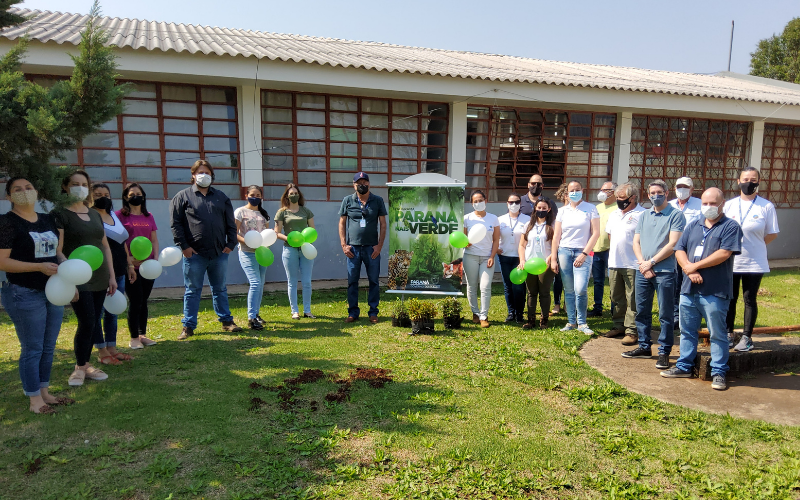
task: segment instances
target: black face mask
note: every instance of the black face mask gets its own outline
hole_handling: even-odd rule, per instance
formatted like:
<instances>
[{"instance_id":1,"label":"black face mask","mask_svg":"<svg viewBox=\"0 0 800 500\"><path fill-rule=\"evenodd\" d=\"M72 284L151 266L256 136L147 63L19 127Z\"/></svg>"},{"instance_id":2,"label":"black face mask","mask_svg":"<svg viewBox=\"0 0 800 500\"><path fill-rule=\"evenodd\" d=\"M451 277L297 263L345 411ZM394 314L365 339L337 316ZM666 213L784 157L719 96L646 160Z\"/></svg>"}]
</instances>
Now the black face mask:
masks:
<instances>
[{"instance_id":1,"label":"black face mask","mask_svg":"<svg viewBox=\"0 0 800 500\"><path fill-rule=\"evenodd\" d=\"M132 206L138 206L142 205L144 201L144 197L139 195L134 195L136 196L130 196L128 200L128 203Z\"/></svg>"},{"instance_id":2,"label":"black face mask","mask_svg":"<svg viewBox=\"0 0 800 500\"><path fill-rule=\"evenodd\" d=\"M533 196L539 196L541 193L543 188L541 184L535 184L534 186L530 187L529 188L529 193Z\"/></svg>"},{"instance_id":3,"label":"black face mask","mask_svg":"<svg viewBox=\"0 0 800 500\"><path fill-rule=\"evenodd\" d=\"M755 192L757 187L759 186L759 182L748 182L744 183L739 183L739 187L742 193L746 195L751 195Z\"/></svg>"},{"instance_id":4,"label":"black face mask","mask_svg":"<svg viewBox=\"0 0 800 500\"><path fill-rule=\"evenodd\" d=\"M113 203L111 199L107 197L102 197L94 200L94 206L99 209L109 212L113 209Z\"/></svg>"},{"instance_id":5,"label":"black face mask","mask_svg":"<svg viewBox=\"0 0 800 500\"><path fill-rule=\"evenodd\" d=\"M536 213L537 218L542 218L542 219L546 218L548 213L549 213L549 210L537 210Z\"/></svg>"},{"instance_id":6,"label":"black face mask","mask_svg":"<svg viewBox=\"0 0 800 500\"><path fill-rule=\"evenodd\" d=\"M360 184L356 186L356 188L357 192L362 195L366 194L369 190L369 186L368 185L364 185Z\"/></svg>"},{"instance_id":7,"label":"black face mask","mask_svg":"<svg viewBox=\"0 0 800 500\"><path fill-rule=\"evenodd\" d=\"M632 202L630 198L629 198L625 200L619 200L619 199L616 201L617 205L620 210L624 210L630 206Z\"/></svg>"}]
</instances>

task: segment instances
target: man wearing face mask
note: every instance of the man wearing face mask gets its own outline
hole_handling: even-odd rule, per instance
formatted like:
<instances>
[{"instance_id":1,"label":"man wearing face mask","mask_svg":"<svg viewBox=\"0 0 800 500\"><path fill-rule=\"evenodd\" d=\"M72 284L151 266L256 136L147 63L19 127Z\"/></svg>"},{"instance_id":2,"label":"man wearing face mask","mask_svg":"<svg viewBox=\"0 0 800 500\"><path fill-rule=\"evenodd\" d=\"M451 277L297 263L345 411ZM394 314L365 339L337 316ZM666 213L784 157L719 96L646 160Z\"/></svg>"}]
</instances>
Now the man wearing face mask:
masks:
<instances>
[{"instance_id":1,"label":"man wearing face mask","mask_svg":"<svg viewBox=\"0 0 800 500\"><path fill-rule=\"evenodd\" d=\"M183 263L185 287L183 329L177 340L185 340L192 336L196 327L204 277L207 273L212 295L213 307L225 332L243 331L234 322L228 305L227 283L228 256L238 243L236 226L231 200L221 191L210 186L214 178L213 168L206 160L199 160L191 167L192 185L178 193L171 201L171 227L175 243L180 247L184 255Z\"/></svg>"},{"instance_id":2,"label":"man wearing face mask","mask_svg":"<svg viewBox=\"0 0 800 500\"><path fill-rule=\"evenodd\" d=\"M664 378L687 378L691 376L697 354L698 332L703 318L706 322L710 334L711 348L712 389L725 390L729 348L726 332L726 317L733 289L734 256L741 252L742 230L737 222L725 216L723 212L724 200L722 191L717 188L709 188L701 197L703 218L692 222L686 229L675 248L678 263L683 269L685 277L681 286L680 311L680 356L673 368L660 373Z\"/></svg>"},{"instance_id":3,"label":"man wearing face mask","mask_svg":"<svg viewBox=\"0 0 800 500\"><path fill-rule=\"evenodd\" d=\"M674 289L676 285L676 262L673 249L685 228L685 219L683 213L668 204L666 199L668 191L666 183L660 179L649 183L648 192L652 208L641 215L633 238L633 250L637 260L638 268L635 279L636 323L639 347L631 351L621 353L624 358L639 358L650 359L652 355L651 348L652 310L654 293L658 295L660 329L657 368L664 369L669 368L669 357L674 341L673 321L674 317Z\"/></svg>"},{"instance_id":4,"label":"man wearing face mask","mask_svg":"<svg viewBox=\"0 0 800 500\"><path fill-rule=\"evenodd\" d=\"M686 220L686 225L702 217L701 208L702 203L699 198L692 196L693 190L693 180L689 177L684 176L678 179L675 184L675 191L676 199L670 200L669 204L683 213ZM682 269L678 265L677 272L677 285L675 288L674 313L674 326L676 330L679 328L679 313L680 283L682 283L683 275Z\"/></svg>"},{"instance_id":5,"label":"man wearing face mask","mask_svg":"<svg viewBox=\"0 0 800 500\"><path fill-rule=\"evenodd\" d=\"M543 195L542 194L544 185L542 176L538 174L535 174L530 177L528 184L528 193L521 197L521 206L520 213L532 218L535 211L535 206L538 200L543 200L547 201L554 216L557 216L558 208L553 200Z\"/></svg>"},{"instance_id":6,"label":"man wearing face mask","mask_svg":"<svg viewBox=\"0 0 800 500\"><path fill-rule=\"evenodd\" d=\"M369 321L374 324L378 322L380 255L386 234L386 218L387 212L384 201L381 197L370 193L369 176L362 171L354 176L353 184L355 193L344 198L340 208L339 236L343 252L347 258L348 280L348 316L344 322L351 323L359 319L360 313L358 302L359 279L362 265L365 267L369 284L368 300L369 310Z\"/></svg>"},{"instance_id":7,"label":"man wearing face mask","mask_svg":"<svg viewBox=\"0 0 800 500\"><path fill-rule=\"evenodd\" d=\"M608 267L610 241L606 229L606 225L609 219L609 215L617 209L616 198L614 194L617 187L616 183L609 181L603 184L597 197L600 202L596 205L600 218L600 235L593 249L592 272L592 276L594 287L594 302L592 310L587 313L587 317L602 317L602 307L604 292L606 274Z\"/></svg>"}]
</instances>

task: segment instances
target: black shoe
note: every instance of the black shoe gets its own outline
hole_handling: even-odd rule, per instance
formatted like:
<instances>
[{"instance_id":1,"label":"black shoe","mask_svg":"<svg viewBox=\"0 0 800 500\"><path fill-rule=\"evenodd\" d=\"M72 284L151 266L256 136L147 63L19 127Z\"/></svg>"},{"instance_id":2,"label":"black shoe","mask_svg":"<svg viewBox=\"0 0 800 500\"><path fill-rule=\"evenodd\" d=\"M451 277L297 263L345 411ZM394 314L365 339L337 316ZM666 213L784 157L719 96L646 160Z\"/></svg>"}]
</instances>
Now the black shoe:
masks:
<instances>
[{"instance_id":1,"label":"black shoe","mask_svg":"<svg viewBox=\"0 0 800 500\"><path fill-rule=\"evenodd\" d=\"M665 354L659 354L657 362L655 366L658 369L665 369L669 368L670 364L669 359L669 355Z\"/></svg>"},{"instance_id":2,"label":"black shoe","mask_svg":"<svg viewBox=\"0 0 800 500\"><path fill-rule=\"evenodd\" d=\"M527 330L534 329L535 327L535 325L534 320L528 320L527 322L522 325L522 329Z\"/></svg>"},{"instance_id":3,"label":"black shoe","mask_svg":"<svg viewBox=\"0 0 800 500\"><path fill-rule=\"evenodd\" d=\"M255 319L257 321L263 326L266 326L266 321L258 315L257 315Z\"/></svg>"},{"instance_id":4,"label":"black shoe","mask_svg":"<svg viewBox=\"0 0 800 500\"><path fill-rule=\"evenodd\" d=\"M665 378L691 378L692 374L691 372L684 371L679 369L676 365L670 369L666 371L661 372L661 376Z\"/></svg>"},{"instance_id":5,"label":"black shoe","mask_svg":"<svg viewBox=\"0 0 800 500\"><path fill-rule=\"evenodd\" d=\"M650 348L646 349L639 347L631 351L623 352L622 356L626 358L637 358L648 359L652 358L652 352Z\"/></svg>"},{"instance_id":6,"label":"black shoe","mask_svg":"<svg viewBox=\"0 0 800 500\"><path fill-rule=\"evenodd\" d=\"M506 323L513 322L515 321L515 315L513 314L509 314L505 320Z\"/></svg>"},{"instance_id":7,"label":"black shoe","mask_svg":"<svg viewBox=\"0 0 800 500\"><path fill-rule=\"evenodd\" d=\"M603 316L602 310L592 310L587 313L587 317L602 317L602 314Z\"/></svg>"},{"instance_id":8,"label":"black shoe","mask_svg":"<svg viewBox=\"0 0 800 500\"><path fill-rule=\"evenodd\" d=\"M515 323L521 324L525 322L524 318L521 316L517 316L515 320L517 322Z\"/></svg>"},{"instance_id":9,"label":"black shoe","mask_svg":"<svg viewBox=\"0 0 800 500\"><path fill-rule=\"evenodd\" d=\"M264 326L259 322L257 318L253 318L255 319L250 319L248 322L248 327L252 330L263 330Z\"/></svg>"}]
</instances>

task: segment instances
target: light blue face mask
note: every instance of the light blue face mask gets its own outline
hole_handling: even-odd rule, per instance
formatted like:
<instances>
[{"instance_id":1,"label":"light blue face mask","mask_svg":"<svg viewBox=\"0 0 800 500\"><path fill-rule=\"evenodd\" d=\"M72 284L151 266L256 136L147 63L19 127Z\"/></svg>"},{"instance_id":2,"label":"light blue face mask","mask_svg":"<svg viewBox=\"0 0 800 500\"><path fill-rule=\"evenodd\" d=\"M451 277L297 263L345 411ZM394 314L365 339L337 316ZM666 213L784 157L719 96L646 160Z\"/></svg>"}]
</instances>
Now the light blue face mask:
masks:
<instances>
[{"instance_id":1,"label":"light blue face mask","mask_svg":"<svg viewBox=\"0 0 800 500\"><path fill-rule=\"evenodd\" d=\"M582 198L582 191L576 191L574 192L570 192L568 196L569 196L570 201L575 202L579 202Z\"/></svg>"}]
</instances>

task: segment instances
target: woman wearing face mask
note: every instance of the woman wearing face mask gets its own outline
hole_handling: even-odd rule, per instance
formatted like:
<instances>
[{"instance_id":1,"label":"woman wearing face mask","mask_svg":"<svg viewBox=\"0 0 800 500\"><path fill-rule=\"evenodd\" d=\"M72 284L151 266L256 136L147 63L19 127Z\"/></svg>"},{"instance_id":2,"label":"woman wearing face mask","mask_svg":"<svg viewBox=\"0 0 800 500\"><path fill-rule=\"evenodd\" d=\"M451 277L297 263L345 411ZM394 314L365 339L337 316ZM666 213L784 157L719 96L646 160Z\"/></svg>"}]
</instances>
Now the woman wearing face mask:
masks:
<instances>
[{"instance_id":1,"label":"woman wearing face mask","mask_svg":"<svg viewBox=\"0 0 800 500\"><path fill-rule=\"evenodd\" d=\"M498 249L500 236L499 221L495 215L486 212L486 204L484 192L477 190L472 193L471 199L474 212L467 214L464 219L464 232L469 236L469 230L478 225L483 225L486 229L486 236L477 243L468 245L464 252L463 259L463 270L467 285L468 302L473 313L473 322L480 324L483 329L489 327L488 316L491 294L491 286L494 270L494 259ZM477 295L479 289L481 295L479 308Z\"/></svg>"},{"instance_id":2,"label":"woman wearing face mask","mask_svg":"<svg viewBox=\"0 0 800 500\"><path fill-rule=\"evenodd\" d=\"M724 212L726 216L737 221L740 225L744 235L740 254L734 256L733 281L733 295L727 314L727 328L730 347L743 352L753 350L752 334L758 314L757 295L764 274L769 272L766 247L778 236L779 229L776 211L772 203L756 194L760 178L759 170L747 166L740 174L739 180L740 196L726 202L724 206ZM734 326L740 286L743 290L744 304L744 316L743 335L734 348Z\"/></svg>"},{"instance_id":3,"label":"woman wearing face mask","mask_svg":"<svg viewBox=\"0 0 800 500\"><path fill-rule=\"evenodd\" d=\"M556 219L551 254L550 266L554 273L561 272L564 289L568 321L561 331L577 329L587 335L593 335L593 331L589 328L586 321L588 300L587 286L591 270L592 258L590 254L599 236L599 214L595 206L582 200L583 196L582 183L573 180L568 186L568 195L569 203L559 210Z\"/></svg>"},{"instance_id":4,"label":"woman wearing face mask","mask_svg":"<svg viewBox=\"0 0 800 500\"><path fill-rule=\"evenodd\" d=\"M146 210L146 194L142 186L137 183L131 183L122 191L122 209L115 213L127 231L129 236L125 244L125 249L127 261L127 272L125 282L125 290L129 300L129 307L127 317L131 349L141 349L145 346L156 345L155 341L146 336L149 313L147 303L155 281L142 277L138 269L142 262L134 258L130 253L130 244L135 237L145 237L152 242L153 250L148 259L155 259L159 254L159 244L156 231L158 229L153 215Z\"/></svg>"},{"instance_id":5,"label":"woman wearing face mask","mask_svg":"<svg viewBox=\"0 0 800 500\"><path fill-rule=\"evenodd\" d=\"M79 170L62 181L62 192L67 193L78 201L64 208L57 209L52 212L59 234L58 258L61 263L77 248L84 245L91 245L101 249L104 257L102 265L92 273L91 279L85 284L78 286L77 300L73 302L73 307L78 323L74 341L74 349L76 360L76 366L68 381L70 386L82 386L85 379L100 381L108 378L106 373L94 367L89 363L93 346L93 339L100 335L101 327L101 315L105 298L115 293L117 289L117 282L114 276L113 258L104 230L103 221L98 211L89 208L89 187L91 183L89 176L85 171Z\"/></svg>"},{"instance_id":6,"label":"woman wearing face mask","mask_svg":"<svg viewBox=\"0 0 800 500\"><path fill-rule=\"evenodd\" d=\"M543 259L547 263L548 267L544 273L537 275L528 274L526 282L528 293L528 313L527 322L523 325L523 329L531 329L535 327L535 321L537 302L537 297L541 310L541 319L539 325L540 329L546 329L548 325L550 302L550 289L555 275L550 267L551 260L552 242L554 233L553 224L556 218L548 202L540 199L536 204L534 213L535 219L528 222L518 248L519 255L525 257L520 259L519 269L524 269L525 262L536 257Z\"/></svg>"},{"instance_id":7,"label":"woman wearing face mask","mask_svg":"<svg viewBox=\"0 0 800 500\"><path fill-rule=\"evenodd\" d=\"M552 315L561 313L562 309L561 305L561 301L563 290L563 283L560 274L556 273L553 280L553 293L554 305L550 313ZM562 183L556 191L555 196L556 200L562 204L562 206L569 204L568 195L568 183ZM554 212L554 221L557 214L553 211L551 204L551 212Z\"/></svg>"},{"instance_id":8,"label":"woman wearing face mask","mask_svg":"<svg viewBox=\"0 0 800 500\"><path fill-rule=\"evenodd\" d=\"M305 205L305 200L299 188L294 184L289 184L281 197L281 207L276 214L276 231L279 237L284 243L282 258L288 281L288 292L292 314L292 319L300 319L297 291L298 278L302 284L303 306L304 311L303 316L309 318L316 318L311 312L312 283L311 278L314 261L307 259L299 248L291 247L287 241L287 235L293 231L302 231L308 227L314 228L314 214Z\"/></svg>"},{"instance_id":9,"label":"woman wearing face mask","mask_svg":"<svg viewBox=\"0 0 800 500\"><path fill-rule=\"evenodd\" d=\"M248 279L250 286L248 293L248 325L251 330L263 330L265 322L260 316L259 312L262 300L265 277L267 268L257 262L254 249L249 247L245 244L244 235L250 231L256 231L260 233L267 228L270 217L262 206L263 198L263 192L261 187L254 185L247 187L247 204L234 210L234 217L237 230L237 238L239 242L239 257L240 263Z\"/></svg>"},{"instance_id":10,"label":"woman wearing face mask","mask_svg":"<svg viewBox=\"0 0 800 500\"><path fill-rule=\"evenodd\" d=\"M520 265L520 256L518 252L520 240L525 231L526 224L531 220L529 216L520 213L521 205L521 197L514 193L509 196L507 201L508 213L498 218L500 230L500 240L497 252L504 288L505 298L508 311L508 315L505 321L522 323L525 303L525 285L511 283L510 274L512 270Z\"/></svg>"},{"instance_id":11,"label":"woman wearing face mask","mask_svg":"<svg viewBox=\"0 0 800 500\"><path fill-rule=\"evenodd\" d=\"M37 191L27 179L16 177L6 182L6 196L12 204L11 212L0 216L0 270L6 271L6 280L2 284L1 300L14 325L20 344L19 372L24 394L30 398L29 410L37 414L50 414L54 412L53 406L71 404L75 401L68 398L58 398L49 394L48 390L54 352L63 317L63 307L54 305L46 299L45 288L48 278L57 273L57 264L58 231L50 215L36 213Z\"/></svg>"},{"instance_id":12,"label":"woman wearing face mask","mask_svg":"<svg viewBox=\"0 0 800 500\"><path fill-rule=\"evenodd\" d=\"M93 208L100 215L112 257L115 280L120 293L125 293L125 279L128 261L124 244L128 237L128 232L112 210L113 206L108 185L101 183L96 183L92 185ZM112 365L119 365L123 361L132 360L131 355L116 351L116 341L118 326L118 317L101 309L101 328L95 331L94 345L98 352L98 359L101 364Z\"/></svg>"}]
</instances>

